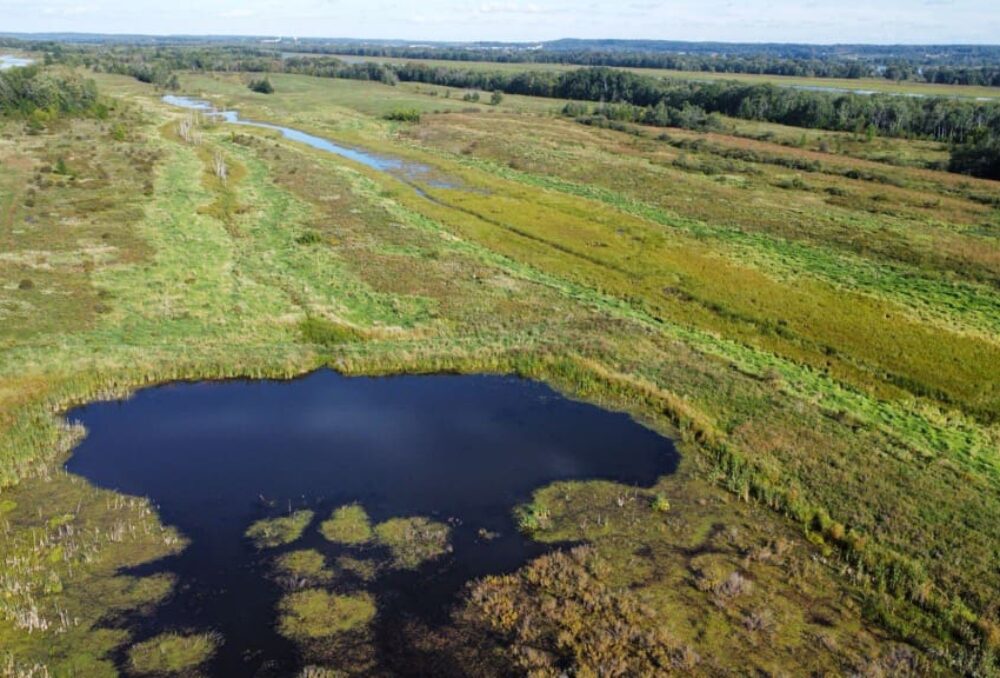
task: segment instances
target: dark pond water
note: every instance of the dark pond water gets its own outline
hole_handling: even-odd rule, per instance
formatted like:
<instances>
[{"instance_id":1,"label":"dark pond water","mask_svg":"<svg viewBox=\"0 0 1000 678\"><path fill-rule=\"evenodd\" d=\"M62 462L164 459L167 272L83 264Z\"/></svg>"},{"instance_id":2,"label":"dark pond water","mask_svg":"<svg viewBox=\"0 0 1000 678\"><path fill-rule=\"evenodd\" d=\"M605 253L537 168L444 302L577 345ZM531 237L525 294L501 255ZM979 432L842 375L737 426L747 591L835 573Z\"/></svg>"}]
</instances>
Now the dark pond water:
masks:
<instances>
[{"instance_id":1,"label":"dark pond water","mask_svg":"<svg viewBox=\"0 0 1000 678\"><path fill-rule=\"evenodd\" d=\"M326 369L296 380L184 383L143 390L127 401L96 403L71 411L68 418L84 422L89 433L67 464L67 469L103 487L152 498L164 522L180 529L192 542L183 553L143 568L141 574L164 571L178 575L178 589L150 620L134 620L139 639L172 629L215 629L226 639L209 669L219 676L290 675L300 666L295 647L274 631L275 605L282 591L268 576L276 552L317 547L331 562L344 548L325 541L315 528L335 507L358 501L375 521L418 515L452 523L452 552L412 572L391 571L367 586L379 605L373 633L383 667L394 673L419 673L398 643L399 630L409 619L432 625L445 621L464 584L474 577L513 570L547 548L522 536L515 528L511 511L538 487L560 479L608 479L646 487L675 468L677 456L672 443L625 416L566 399L542 384L518 379L492 376L409 376L386 378L347 378ZM301 540L289 546L259 553L243 535L252 521L305 507L316 510L316 518ZM500 534L494 539L482 539L480 528Z\"/></svg>"}]
</instances>

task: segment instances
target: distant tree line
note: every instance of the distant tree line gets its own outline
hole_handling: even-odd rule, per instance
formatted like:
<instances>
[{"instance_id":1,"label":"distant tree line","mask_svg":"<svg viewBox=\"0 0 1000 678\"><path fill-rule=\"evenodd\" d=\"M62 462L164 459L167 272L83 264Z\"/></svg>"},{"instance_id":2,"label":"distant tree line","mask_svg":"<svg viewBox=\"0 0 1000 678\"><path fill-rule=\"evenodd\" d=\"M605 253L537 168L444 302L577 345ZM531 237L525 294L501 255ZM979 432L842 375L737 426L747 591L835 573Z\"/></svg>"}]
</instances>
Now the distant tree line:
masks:
<instances>
[{"instance_id":1,"label":"distant tree line","mask_svg":"<svg viewBox=\"0 0 1000 678\"><path fill-rule=\"evenodd\" d=\"M938 84L1000 87L1000 66L964 67L941 66L939 67L927 67L922 69L921 78L926 82ZM909 79L905 77L897 79Z\"/></svg>"},{"instance_id":2,"label":"distant tree line","mask_svg":"<svg viewBox=\"0 0 1000 678\"><path fill-rule=\"evenodd\" d=\"M434 59L460 62L469 61L504 63L553 63L578 65L660 69L698 72L857 79L862 78L883 78L896 81L909 80L940 84L1000 86L1000 69L995 63L974 66L947 62L932 65L916 55L898 56L883 61L855 56L780 56L764 52L731 54L715 54L639 51L597 51L590 49L548 50L475 49L466 47L339 46L335 49L339 54L373 57L390 57L408 59Z\"/></svg>"},{"instance_id":3,"label":"distant tree line","mask_svg":"<svg viewBox=\"0 0 1000 678\"><path fill-rule=\"evenodd\" d=\"M855 60L790 59L763 55L734 56L718 55L703 55L645 52L605 52L585 50L573 51L501 51L485 49L478 50L459 48L346 47L338 50L339 54L373 57L390 57L408 59L432 59L454 61L473 61L503 63L549 63L579 65L660 69L717 73L736 73L848 78L872 77L877 74L874 65Z\"/></svg>"},{"instance_id":4,"label":"distant tree line","mask_svg":"<svg viewBox=\"0 0 1000 678\"><path fill-rule=\"evenodd\" d=\"M727 73L855 79L869 77L959 85L1000 86L1000 49L992 62L981 63L969 56L951 63L946 57L935 57L943 63L924 64L914 56L893 58L880 62L855 57L831 56L780 56L764 51L757 53L721 54L576 50L511 50L427 47L297 45L294 52L314 55L285 55L275 50L246 44L166 45L114 45L98 48L45 42L23 43L9 40L19 47L48 53L58 61L72 60L97 70L130 75L162 86L166 84L171 70L270 72L284 71L331 77L357 77L381 81L389 77L381 64L366 62L351 64L335 58L332 52L359 56L446 60L458 62L480 61L500 63L553 63L592 66L654 68L722 74ZM342 69L348 71L348 76L330 75Z\"/></svg>"},{"instance_id":5,"label":"distant tree line","mask_svg":"<svg viewBox=\"0 0 1000 678\"><path fill-rule=\"evenodd\" d=\"M946 84L999 86L1000 46L984 45L816 45L785 43L737 43L635 40L564 39L535 44L490 42L457 44L435 43L416 46L384 41L359 42L352 40L311 38L264 44L259 37L136 36L118 35L52 34L29 38L1 37L0 46L60 54L67 50L110 50L151 49L213 53L241 51L273 61L281 56L280 50L316 54L350 54L363 56L513 63L553 63L593 66L655 68L713 73L736 73L848 78L881 77L893 80L912 80Z\"/></svg>"},{"instance_id":6,"label":"distant tree line","mask_svg":"<svg viewBox=\"0 0 1000 678\"><path fill-rule=\"evenodd\" d=\"M378 81L387 84L399 82L392 69L376 63L349 64L340 59L332 57L295 57L284 59L274 51L247 47L139 47L131 46L99 49L79 48L65 51L59 61L64 63L83 66L94 71L125 75L168 89L179 88L176 71L272 73L289 73L323 77Z\"/></svg>"},{"instance_id":7,"label":"distant tree line","mask_svg":"<svg viewBox=\"0 0 1000 678\"><path fill-rule=\"evenodd\" d=\"M400 81L412 81L458 88L471 88L545 97L626 104L649 110L655 120L655 110L682 110L686 106L738 118L771 122L800 127L857 132L871 130L884 136L925 138L964 144L975 133L1000 138L1000 104L962 99L930 98L806 91L766 84L748 84L730 81L700 82L657 78L605 67L585 68L562 73L530 71L520 73L479 71L434 67L416 63L390 66Z\"/></svg>"},{"instance_id":8,"label":"distant tree line","mask_svg":"<svg viewBox=\"0 0 1000 678\"><path fill-rule=\"evenodd\" d=\"M94 71L130 76L142 81L168 89L176 89L180 86L175 72L183 70L262 73L280 70L281 58L272 52L242 47L152 47L127 46L96 49L81 47L63 50L60 61L67 64L84 66Z\"/></svg>"},{"instance_id":9,"label":"distant tree line","mask_svg":"<svg viewBox=\"0 0 1000 678\"><path fill-rule=\"evenodd\" d=\"M328 77L375 81L390 85L394 85L399 81L394 68L385 65L372 62L366 62L350 64L334 57L294 57L284 59L281 68L282 72L320 77Z\"/></svg>"},{"instance_id":10,"label":"distant tree line","mask_svg":"<svg viewBox=\"0 0 1000 678\"><path fill-rule=\"evenodd\" d=\"M436 53L455 51L488 51L495 55L526 53L586 52L740 56L763 56L788 59L851 60L880 63L899 61L929 65L995 65L1000 58L1000 45L955 44L913 45L770 43L704 42L633 39L561 39L538 43L492 42L424 42L419 47L401 41L316 38L285 39L275 42L272 36L172 36L72 33L48 33L24 35L8 34L0 39L0 46L21 48L49 45L116 47L124 46L195 47L227 47L266 48L316 53L334 54L337 50L362 49L432 50Z\"/></svg>"}]
</instances>

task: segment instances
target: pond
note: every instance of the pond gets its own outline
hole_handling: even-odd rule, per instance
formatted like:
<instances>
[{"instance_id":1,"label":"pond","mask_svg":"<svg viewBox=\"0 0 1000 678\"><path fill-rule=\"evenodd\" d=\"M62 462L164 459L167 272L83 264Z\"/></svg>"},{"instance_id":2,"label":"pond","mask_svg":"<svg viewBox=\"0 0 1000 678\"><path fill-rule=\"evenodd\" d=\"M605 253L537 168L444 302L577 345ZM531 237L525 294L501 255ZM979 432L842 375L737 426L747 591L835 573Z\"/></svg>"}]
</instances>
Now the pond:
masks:
<instances>
[{"instance_id":1,"label":"pond","mask_svg":"<svg viewBox=\"0 0 1000 678\"><path fill-rule=\"evenodd\" d=\"M369 631L381 667L395 674L419 670L400 663L406 649L398 646L402 627L412 619L431 626L445 622L467 581L489 574L511 571L550 548L525 537L515 526L513 508L530 499L532 490L561 479L605 479L646 487L675 469L678 457L672 443L626 416L567 399L540 383L500 376L406 376L383 378L348 378L325 369L298 379L182 383L142 390L126 401L92 403L67 414L87 427L88 435L67 463L67 469L104 488L152 498L164 523L175 526L191 540L184 552L142 568L137 573L172 572L177 578L176 592L150 617L132 621L138 640L171 630L215 630L225 641L207 669L213 675L290 675L301 665L297 647L274 627L282 588L272 575L276 556L293 550L316 549L331 567L343 556L377 564L375 577L332 581L327 589L365 591L378 610ZM393 563L386 548L329 541L318 528L336 508L357 503L375 525L394 518L425 518L448 527L447 548L415 564ZM303 534L291 543L262 549L245 535L253 522L307 509L314 512Z\"/></svg>"},{"instance_id":2,"label":"pond","mask_svg":"<svg viewBox=\"0 0 1000 678\"><path fill-rule=\"evenodd\" d=\"M0 70L6 70L11 68L28 66L33 63L33 60L28 58L23 58L10 55L0 55Z\"/></svg>"}]
</instances>

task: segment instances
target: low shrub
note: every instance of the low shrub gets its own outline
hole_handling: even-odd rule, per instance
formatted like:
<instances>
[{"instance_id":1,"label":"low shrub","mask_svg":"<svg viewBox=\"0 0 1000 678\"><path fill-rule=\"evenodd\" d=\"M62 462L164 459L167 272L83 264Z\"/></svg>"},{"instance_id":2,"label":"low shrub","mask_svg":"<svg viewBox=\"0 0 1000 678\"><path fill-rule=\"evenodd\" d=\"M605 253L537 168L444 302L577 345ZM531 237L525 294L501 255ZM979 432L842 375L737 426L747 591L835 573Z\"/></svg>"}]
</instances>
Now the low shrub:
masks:
<instances>
[{"instance_id":1,"label":"low shrub","mask_svg":"<svg viewBox=\"0 0 1000 678\"><path fill-rule=\"evenodd\" d=\"M421 121L421 113L416 109L396 109L384 115L385 120L404 122L417 123Z\"/></svg>"},{"instance_id":2,"label":"low shrub","mask_svg":"<svg viewBox=\"0 0 1000 678\"><path fill-rule=\"evenodd\" d=\"M263 94L272 94L275 90L269 79L267 77L257 80L251 80L247 87L252 91Z\"/></svg>"}]
</instances>

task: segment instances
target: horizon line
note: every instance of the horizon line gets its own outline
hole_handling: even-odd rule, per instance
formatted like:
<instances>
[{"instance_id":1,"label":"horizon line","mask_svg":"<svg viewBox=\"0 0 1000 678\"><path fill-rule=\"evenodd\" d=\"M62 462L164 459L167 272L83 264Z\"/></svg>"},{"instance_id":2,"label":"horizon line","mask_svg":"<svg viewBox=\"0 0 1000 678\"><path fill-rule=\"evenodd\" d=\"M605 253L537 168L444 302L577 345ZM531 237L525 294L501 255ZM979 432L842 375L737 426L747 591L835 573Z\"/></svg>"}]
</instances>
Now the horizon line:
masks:
<instances>
[{"instance_id":1,"label":"horizon line","mask_svg":"<svg viewBox=\"0 0 1000 678\"><path fill-rule=\"evenodd\" d=\"M480 44L492 44L508 46L537 45L565 41L593 42L610 41L625 43L650 42L671 43L692 45L777 46L835 47L1000 47L1000 43L986 42L835 42L767 41L687 40L664 38L591 38L563 37L543 40L525 41L516 41L481 39L473 40L434 40L403 38L370 38L339 36L257 34L183 33L102 32L53 30L32 32L0 31L0 38L17 38L27 36L39 39L44 36L59 36L172 39L170 38L228 39L239 38L243 39L316 40L387 43L392 42L406 42L431 46L438 45L466 46Z\"/></svg>"}]
</instances>

